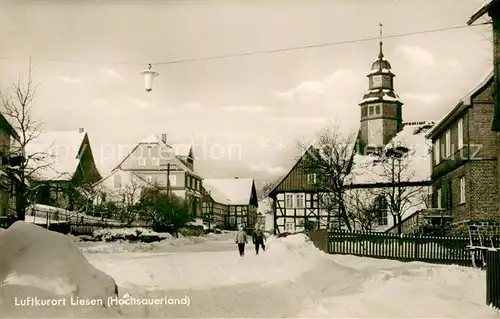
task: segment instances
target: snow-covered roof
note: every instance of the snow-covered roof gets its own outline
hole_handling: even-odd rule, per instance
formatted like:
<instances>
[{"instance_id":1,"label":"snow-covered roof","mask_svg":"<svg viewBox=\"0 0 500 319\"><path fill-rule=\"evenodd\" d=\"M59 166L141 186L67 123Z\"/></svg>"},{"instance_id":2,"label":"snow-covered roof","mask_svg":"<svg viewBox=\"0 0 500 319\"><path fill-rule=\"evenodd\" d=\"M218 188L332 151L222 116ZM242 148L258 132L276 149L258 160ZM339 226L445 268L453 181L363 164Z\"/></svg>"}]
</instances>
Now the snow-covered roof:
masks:
<instances>
[{"instance_id":1,"label":"snow-covered roof","mask_svg":"<svg viewBox=\"0 0 500 319\"><path fill-rule=\"evenodd\" d=\"M374 69L369 72L368 75L379 73L384 74L389 74L394 75L394 74L390 69L386 69L384 68L382 69Z\"/></svg>"},{"instance_id":2,"label":"snow-covered roof","mask_svg":"<svg viewBox=\"0 0 500 319\"><path fill-rule=\"evenodd\" d=\"M222 178L220 179L204 179L202 183L206 191L210 192L211 196L217 202L228 205L249 205L254 187L254 182L253 178Z\"/></svg>"},{"instance_id":3,"label":"snow-covered roof","mask_svg":"<svg viewBox=\"0 0 500 319\"><path fill-rule=\"evenodd\" d=\"M427 134L427 138L431 138L447 121L453 117L453 115L458 113L463 109L469 106L471 106L472 102L472 97L485 86L488 82L492 80L494 76L494 73L492 69L489 69L487 75L481 77L481 81L469 91L466 95L461 98L455 107L448 112L441 118L437 121L435 126L430 130L429 130Z\"/></svg>"},{"instance_id":4,"label":"snow-covered roof","mask_svg":"<svg viewBox=\"0 0 500 319\"><path fill-rule=\"evenodd\" d=\"M359 105L362 105L368 102L379 101L397 102L402 104L402 103L399 97L394 90L381 88L374 88L365 92L362 99L359 103Z\"/></svg>"},{"instance_id":5,"label":"snow-covered roof","mask_svg":"<svg viewBox=\"0 0 500 319\"><path fill-rule=\"evenodd\" d=\"M433 127L434 122L426 122L423 124L411 125L407 124L403 128L385 147L385 152L391 148L398 149L408 149L407 153L401 160L401 169L395 168L395 172L401 171L401 182L423 182L430 181L431 171L431 148L432 144L426 137L427 131ZM356 154L354 157L354 163L351 176L350 184L354 185L391 183L392 177L388 169L388 162L380 162L381 157L374 155L362 155Z\"/></svg>"},{"instance_id":6,"label":"snow-covered roof","mask_svg":"<svg viewBox=\"0 0 500 319\"><path fill-rule=\"evenodd\" d=\"M479 7L467 22L468 25L470 25L476 21L480 18L485 14L486 14L489 8L493 3L497 2L497 0L487 0Z\"/></svg>"},{"instance_id":7,"label":"snow-covered roof","mask_svg":"<svg viewBox=\"0 0 500 319\"><path fill-rule=\"evenodd\" d=\"M125 160L136 150L139 145L144 144L153 144L158 145L162 147L166 147L174 152L175 156L171 156L175 164L185 171L189 171L193 175L201 178L202 176L196 173L185 164L182 160L189 155L192 148L192 144L173 144L171 145L166 143L160 138L157 135L153 134L146 138L139 141L136 147L119 163L115 169L119 169Z\"/></svg>"},{"instance_id":8,"label":"snow-covered roof","mask_svg":"<svg viewBox=\"0 0 500 319\"><path fill-rule=\"evenodd\" d=\"M185 157L189 156L190 152L192 148L192 144L188 143L178 143L172 144L163 142L161 138L154 134L153 134L140 141L139 144L158 144L160 143L172 148L176 156Z\"/></svg>"},{"instance_id":9,"label":"snow-covered roof","mask_svg":"<svg viewBox=\"0 0 500 319\"><path fill-rule=\"evenodd\" d=\"M26 145L26 155L32 158L31 165L33 165L32 169L36 169L33 177L42 180L68 180L72 178L79 164L79 152L83 142L86 132L77 131L57 131L43 132L35 139Z\"/></svg>"}]
</instances>

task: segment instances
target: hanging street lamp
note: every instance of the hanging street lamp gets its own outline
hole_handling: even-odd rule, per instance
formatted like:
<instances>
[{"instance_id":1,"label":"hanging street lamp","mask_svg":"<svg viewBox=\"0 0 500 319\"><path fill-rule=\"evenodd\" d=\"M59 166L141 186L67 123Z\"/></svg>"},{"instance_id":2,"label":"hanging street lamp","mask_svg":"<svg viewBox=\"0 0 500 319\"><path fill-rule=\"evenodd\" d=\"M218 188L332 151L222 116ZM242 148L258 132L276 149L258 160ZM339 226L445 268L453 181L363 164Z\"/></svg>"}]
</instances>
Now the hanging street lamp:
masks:
<instances>
[{"instance_id":1,"label":"hanging street lamp","mask_svg":"<svg viewBox=\"0 0 500 319\"><path fill-rule=\"evenodd\" d=\"M140 72L140 74L144 76L144 81L145 79L144 86L145 84L145 89L148 93L152 91L152 87L154 78L157 76L159 76L159 73L153 70L151 70L152 66L153 65L149 64L149 68Z\"/></svg>"}]
</instances>

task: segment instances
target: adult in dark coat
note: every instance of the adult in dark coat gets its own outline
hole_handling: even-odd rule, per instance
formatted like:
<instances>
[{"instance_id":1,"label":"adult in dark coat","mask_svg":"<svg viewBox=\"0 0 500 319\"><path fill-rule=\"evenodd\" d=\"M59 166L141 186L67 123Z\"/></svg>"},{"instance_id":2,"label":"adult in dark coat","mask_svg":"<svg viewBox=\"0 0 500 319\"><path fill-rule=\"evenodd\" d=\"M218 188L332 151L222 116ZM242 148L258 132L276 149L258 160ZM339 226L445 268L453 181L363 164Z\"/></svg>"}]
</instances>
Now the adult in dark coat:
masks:
<instances>
[{"instance_id":1,"label":"adult in dark coat","mask_svg":"<svg viewBox=\"0 0 500 319\"><path fill-rule=\"evenodd\" d=\"M265 250L265 245L264 243L266 239L264 232L262 229L263 228L259 225L258 224L255 228L255 229L252 234L252 239L255 246L255 251L257 255L259 252L259 248L262 247L262 250L266 251Z\"/></svg>"}]
</instances>

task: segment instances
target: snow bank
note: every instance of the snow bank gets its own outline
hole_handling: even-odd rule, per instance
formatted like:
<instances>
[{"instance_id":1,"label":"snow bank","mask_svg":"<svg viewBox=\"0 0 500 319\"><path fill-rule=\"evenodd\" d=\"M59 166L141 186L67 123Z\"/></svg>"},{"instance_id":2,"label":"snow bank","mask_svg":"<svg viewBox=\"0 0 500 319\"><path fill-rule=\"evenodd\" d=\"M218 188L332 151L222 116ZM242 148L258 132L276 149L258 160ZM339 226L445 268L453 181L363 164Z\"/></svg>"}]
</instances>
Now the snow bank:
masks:
<instances>
[{"instance_id":1,"label":"snow bank","mask_svg":"<svg viewBox=\"0 0 500 319\"><path fill-rule=\"evenodd\" d=\"M10 317L34 317L38 318L47 317L81 317L94 318L120 315L117 308L106 308L107 298L115 295L116 286L113 278L92 266L77 248L69 237L58 233L48 231L38 226L24 222L16 222L8 229L0 233L0 249L1 253L0 266L0 316ZM61 300L58 305L50 306L19 306L28 298L34 298L56 300ZM85 306L71 305L71 298L83 300L93 300L103 305Z\"/></svg>"},{"instance_id":2,"label":"snow bank","mask_svg":"<svg viewBox=\"0 0 500 319\"><path fill-rule=\"evenodd\" d=\"M127 240L131 241L152 242L173 238L172 234L164 233L157 233L148 229L137 227L132 228L107 228L95 230L93 233L93 239L96 241L106 241Z\"/></svg>"}]
</instances>

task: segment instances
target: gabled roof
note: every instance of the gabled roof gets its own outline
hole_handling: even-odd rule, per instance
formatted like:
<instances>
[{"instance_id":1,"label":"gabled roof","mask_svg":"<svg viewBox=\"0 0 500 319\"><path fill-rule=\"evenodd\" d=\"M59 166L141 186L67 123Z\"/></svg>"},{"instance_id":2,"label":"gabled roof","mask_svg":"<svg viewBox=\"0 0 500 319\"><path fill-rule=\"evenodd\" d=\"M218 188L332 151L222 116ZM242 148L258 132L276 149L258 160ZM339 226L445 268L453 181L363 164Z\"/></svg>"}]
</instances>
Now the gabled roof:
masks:
<instances>
[{"instance_id":1,"label":"gabled roof","mask_svg":"<svg viewBox=\"0 0 500 319\"><path fill-rule=\"evenodd\" d=\"M183 154L184 149L178 145L188 145L186 144L176 144L178 149L174 148L173 146L163 142L161 138L154 134L152 134L146 138L138 142L138 143L127 156L125 156L123 160L114 168L118 170L121 166L131 155L140 145L145 144L153 144L168 148L170 153L170 151L174 152L175 156L172 156L172 162L184 171L191 172L189 173L193 175L201 178L201 176L188 167L182 160L182 156L177 153Z\"/></svg>"},{"instance_id":2,"label":"gabled roof","mask_svg":"<svg viewBox=\"0 0 500 319\"><path fill-rule=\"evenodd\" d=\"M202 184L206 191L210 192L213 199L217 202L228 205L249 205L252 197L252 194L255 193L255 186L253 178L223 178L219 179L204 179Z\"/></svg>"},{"instance_id":3,"label":"gabled roof","mask_svg":"<svg viewBox=\"0 0 500 319\"><path fill-rule=\"evenodd\" d=\"M472 24L488 12L492 5L498 3L498 0L488 0L484 2L484 3L471 17L467 22L467 25L471 25Z\"/></svg>"},{"instance_id":4,"label":"gabled roof","mask_svg":"<svg viewBox=\"0 0 500 319\"><path fill-rule=\"evenodd\" d=\"M140 141L139 144L153 144L160 143L165 145L173 149L176 156L185 157L192 155L192 144L184 143L178 143L172 144L163 142L163 140L156 135L154 134L153 134Z\"/></svg>"},{"instance_id":5,"label":"gabled roof","mask_svg":"<svg viewBox=\"0 0 500 319\"><path fill-rule=\"evenodd\" d=\"M430 181L431 169L430 155L431 145L430 141L425 138L426 133L434 124L434 122L419 122L406 124L403 128L386 146L385 150L397 147L405 147L409 149L408 156L406 162L402 162L405 168L401 173L407 176L402 176L401 180L413 183L427 182ZM350 188L361 186L378 185L386 184L390 181L382 170L386 167L376 163L381 159L374 155L363 155L355 154L353 158L352 168L345 185ZM314 140L290 170L276 185L268 195L272 196L280 185L290 174L297 166L299 162L306 153L318 147L318 142ZM355 144L352 144L352 151L355 152Z\"/></svg>"},{"instance_id":6,"label":"gabled roof","mask_svg":"<svg viewBox=\"0 0 500 319\"><path fill-rule=\"evenodd\" d=\"M464 110L472 105L472 100L474 96L478 93L487 85L493 80L494 74L493 70L489 70L487 75L481 78L481 82L477 85L464 96L460 99L456 106L447 113L440 119L437 121L435 126L427 133L426 138L432 138L444 127L451 121L453 121L454 117L459 114Z\"/></svg>"},{"instance_id":7,"label":"gabled roof","mask_svg":"<svg viewBox=\"0 0 500 319\"><path fill-rule=\"evenodd\" d=\"M434 126L434 122L425 122L411 125L405 125L401 131L385 146L385 151L391 149L404 148L408 149L407 155L401 160L401 169L395 168L394 173L400 171L401 175L400 179L402 183L413 183L426 182L430 181L431 173L431 150L432 144L426 137L426 133ZM388 163L382 164L378 155L362 155L356 154L354 157L354 162L349 183L351 185L382 184L387 184L392 183L392 177L388 170ZM390 171L393 171L391 167Z\"/></svg>"},{"instance_id":8,"label":"gabled roof","mask_svg":"<svg viewBox=\"0 0 500 319\"><path fill-rule=\"evenodd\" d=\"M321 146L321 144L318 137L326 130L332 129L332 125L327 125L318 130L317 132L313 137L311 141L308 146L303 148L302 152L294 164L288 172L281 178L276 182L272 190L270 190L267 196L273 196L276 192L276 191L281 185L292 173L299 165L299 164L308 153L315 152L312 154L321 156L323 154L318 151ZM356 140L353 140L349 148L346 145L346 150L351 154L355 152L356 144ZM357 135L359 139L360 130L358 131ZM325 160L329 160L326 157Z\"/></svg>"},{"instance_id":9,"label":"gabled roof","mask_svg":"<svg viewBox=\"0 0 500 319\"><path fill-rule=\"evenodd\" d=\"M52 131L41 133L38 137L26 145L26 153L27 157L32 157L31 165L33 165L32 169L36 169L33 178L41 180L70 180L73 176L80 162L80 153L86 132L74 131ZM41 160L35 160L34 157ZM28 166L30 164L28 159Z\"/></svg>"},{"instance_id":10,"label":"gabled roof","mask_svg":"<svg viewBox=\"0 0 500 319\"><path fill-rule=\"evenodd\" d=\"M0 113L0 126L2 126L6 128L11 136L14 137L15 140L18 141L20 140L20 137L16 130L10 122L4 115Z\"/></svg>"}]
</instances>

